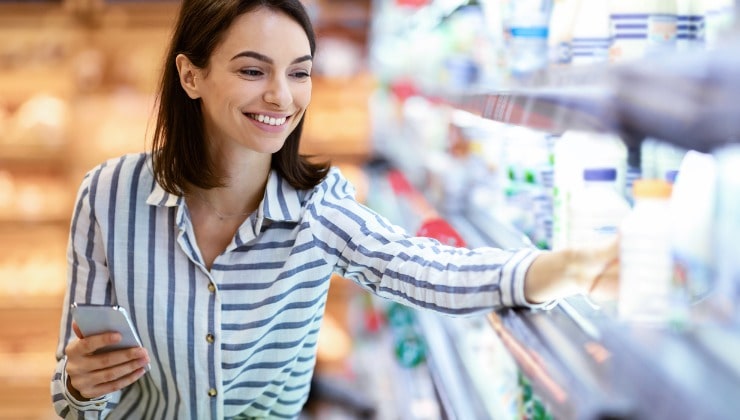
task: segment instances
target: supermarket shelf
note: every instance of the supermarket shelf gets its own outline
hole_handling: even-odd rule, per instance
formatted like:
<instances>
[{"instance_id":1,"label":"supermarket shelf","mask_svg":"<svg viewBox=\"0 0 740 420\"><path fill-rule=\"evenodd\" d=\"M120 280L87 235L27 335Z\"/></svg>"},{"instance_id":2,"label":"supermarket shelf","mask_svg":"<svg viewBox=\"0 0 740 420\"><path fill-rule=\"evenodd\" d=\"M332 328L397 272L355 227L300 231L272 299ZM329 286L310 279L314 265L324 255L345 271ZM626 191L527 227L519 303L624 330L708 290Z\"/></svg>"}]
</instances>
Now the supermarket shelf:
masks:
<instances>
[{"instance_id":1,"label":"supermarket shelf","mask_svg":"<svg viewBox=\"0 0 740 420\"><path fill-rule=\"evenodd\" d=\"M734 419L739 411L740 367L736 354L740 341L739 331L710 325L681 333L628 325L592 305L585 297L572 297L546 310L504 309L487 317L492 328L532 382L535 393L542 397L555 417L583 420L598 419L649 419L695 418ZM446 104L492 120L558 134L571 129L612 132L619 135L631 149L649 136L681 147L710 152L730 142L740 141L740 104L740 81L736 76L740 63L739 38L703 54L665 56L661 59L599 69L547 72L534 84L510 89L451 93L424 92L433 102ZM470 246L531 247L531 242L522 234L500 222L489 212L470 212L447 219ZM416 156L401 146L380 144L379 150L392 163L413 176L417 168L403 156ZM440 374L440 383L455 383ZM579 74L590 74L596 76L579 79Z\"/></svg>"},{"instance_id":2,"label":"supermarket shelf","mask_svg":"<svg viewBox=\"0 0 740 420\"><path fill-rule=\"evenodd\" d=\"M556 418L585 419L621 419L634 418L634 408L630 401L616 389L612 388L604 371L609 367L602 358L606 351L598 340L598 334L588 320L572 316L566 302L548 310L537 310L505 309L488 315L488 319L493 329L531 381L536 393L547 402L547 406ZM450 222L465 238L471 246L495 246L507 248L532 247L531 242L522 234L489 216L479 212L470 216L449 217ZM471 217L487 228L482 229L470 222Z\"/></svg>"},{"instance_id":3,"label":"supermarket shelf","mask_svg":"<svg viewBox=\"0 0 740 420\"><path fill-rule=\"evenodd\" d=\"M740 80L736 77L740 67L740 55L736 54L740 46L740 32L736 32L725 43L710 51L671 55L649 62L642 62L621 68L615 73L614 96L614 110L620 132L625 133L628 138L654 137L675 145L704 152L710 152L728 143L740 141L740 121L737 117L740 109L737 99L740 94Z\"/></svg>"},{"instance_id":4,"label":"supermarket shelf","mask_svg":"<svg viewBox=\"0 0 740 420\"><path fill-rule=\"evenodd\" d=\"M417 317L421 330L430 350L428 356L429 370L439 391L441 403L448 420L481 419L489 417L480 399L473 397L479 393L473 386L472 381L465 372L465 368L458 351L454 348L453 341L448 333L446 320L441 315L429 312L419 311Z\"/></svg>"},{"instance_id":5,"label":"supermarket shelf","mask_svg":"<svg viewBox=\"0 0 740 420\"><path fill-rule=\"evenodd\" d=\"M718 343L727 344L740 341L737 333L716 327L705 327L693 332L679 333L624 324L596 308L584 297L572 297L547 310L506 309L490 315L489 320L493 328L531 379L536 390L548 402L557 418L597 419L698 418L733 419L740 408L740 401L732 397L740 387L740 367L732 357L717 350ZM492 230L490 225L473 225L468 219L487 220L479 216L450 218L451 224L460 230L471 245L500 245L489 241L492 234L479 233L474 237L471 233ZM507 247L515 246L511 235Z\"/></svg>"},{"instance_id":6,"label":"supermarket shelf","mask_svg":"<svg viewBox=\"0 0 740 420\"><path fill-rule=\"evenodd\" d=\"M500 122L558 134L570 129L617 133L630 146L635 146L649 136L684 148L710 152L731 142L740 141L740 106L736 100L740 93L740 80L736 77L740 64L740 33L713 50L700 52L668 54L648 60L640 60L618 65L580 66L550 68L521 84L492 89L477 86L473 91L451 92L427 92L423 94L436 102L442 102L485 118Z\"/></svg>"},{"instance_id":7,"label":"supermarket shelf","mask_svg":"<svg viewBox=\"0 0 740 420\"><path fill-rule=\"evenodd\" d=\"M687 333L679 333L624 324L583 297L577 296L559 302L554 307L539 310L505 309L490 314L487 321L531 382L535 393L543 399L554 417L583 420L602 419L647 419L694 418L733 419L740 408L740 401L732 396L740 387L740 365L723 344L740 343L737 332L714 328L703 328ZM449 418L487 418L471 389L472 384L449 337L445 336L445 323L433 314L423 314L420 318L425 337L430 343L430 369L436 386L447 399L442 402ZM532 247L531 242L523 235L485 211L470 211L466 214L445 217L470 246L494 246L506 248ZM414 212L414 206L402 206L404 212ZM400 219L417 222L418 217L407 216Z\"/></svg>"},{"instance_id":8,"label":"supermarket shelf","mask_svg":"<svg viewBox=\"0 0 740 420\"><path fill-rule=\"evenodd\" d=\"M480 399L478 391L473 387L473 383L465 368L452 338L449 333L445 316L427 311L416 311L415 316L419 329L427 344L426 362L424 368L431 378L436 392L439 408L443 413L442 418L452 420L461 419L483 419L488 417L485 405ZM386 168L376 171L371 170L369 177L372 184L371 190L375 195L376 201L384 206L382 212L394 222L409 229L417 229L421 223L420 206L426 205L418 200L422 199L413 190L400 193L392 187L386 178ZM414 386L409 381L408 386Z\"/></svg>"},{"instance_id":9,"label":"supermarket shelf","mask_svg":"<svg viewBox=\"0 0 740 420\"><path fill-rule=\"evenodd\" d=\"M567 130L582 130L602 132L615 130L619 128L615 104L615 96L616 66L610 65L594 64L581 66L553 66L521 80L514 80L502 87L475 87L468 91L447 91L425 92L426 96L437 102L445 103L457 109L461 109L481 117L507 124L516 125L560 135Z\"/></svg>"},{"instance_id":10,"label":"supermarket shelf","mask_svg":"<svg viewBox=\"0 0 740 420\"><path fill-rule=\"evenodd\" d=\"M558 87L510 90L485 93L472 93L468 95L449 95L447 101L456 108L464 110L481 117L508 124L522 126L555 134L561 134L568 129L595 131L613 131L616 126L613 105L613 96L609 89L604 86L579 86L577 87Z\"/></svg>"}]
</instances>

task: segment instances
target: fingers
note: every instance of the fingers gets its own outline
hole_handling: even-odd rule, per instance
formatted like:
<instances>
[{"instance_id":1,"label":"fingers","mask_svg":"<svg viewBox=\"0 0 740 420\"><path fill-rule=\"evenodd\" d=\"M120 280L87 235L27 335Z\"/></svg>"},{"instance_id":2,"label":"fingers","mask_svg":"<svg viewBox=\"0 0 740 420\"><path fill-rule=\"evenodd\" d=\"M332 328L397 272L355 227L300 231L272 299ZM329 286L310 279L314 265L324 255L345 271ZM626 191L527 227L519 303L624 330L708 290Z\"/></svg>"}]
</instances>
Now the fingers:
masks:
<instances>
[{"instance_id":1,"label":"fingers","mask_svg":"<svg viewBox=\"0 0 740 420\"><path fill-rule=\"evenodd\" d=\"M76 322L74 321L72 321L72 328L76 336L81 339L82 337L83 339L83 335Z\"/></svg>"},{"instance_id":2,"label":"fingers","mask_svg":"<svg viewBox=\"0 0 740 420\"><path fill-rule=\"evenodd\" d=\"M68 375L72 385L84 398L91 399L122 389L138 380L146 371L145 367L148 362L148 358L138 358L122 364L92 372L86 375L76 375L68 371Z\"/></svg>"},{"instance_id":3,"label":"fingers","mask_svg":"<svg viewBox=\"0 0 740 420\"><path fill-rule=\"evenodd\" d=\"M67 355L70 356L70 351L73 354L91 354L107 346L118 343L121 339L120 333L114 332L105 333L93 335L71 342L67 350ZM73 330L77 325L73 323Z\"/></svg>"},{"instance_id":4,"label":"fingers","mask_svg":"<svg viewBox=\"0 0 740 420\"><path fill-rule=\"evenodd\" d=\"M606 261L613 262L614 260L618 260L620 251L620 243L618 238L612 241L606 246L602 250L602 256Z\"/></svg>"},{"instance_id":5,"label":"fingers","mask_svg":"<svg viewBox=\"0 0 740 420\"><path fill-rule=\"evenodd\" d=\"M144 361L148 363L149 359L146 349L139 347L125 349L108 352L100 354L67 355L67 372L71 375L90 375L94 372L100 371L124 365L133 361L140 360ZM108 377L104 377L100 380L112 380Z\"/></svg>"},{"instance_id":6,"label":"fingers","mask_svg":"<svg viewBox=\"0 0 740 420\"><path fill-rule=\"evenodd\" d=\"M95 351L106 346L120 341L120 333L104 333L71 341L66 348L67 359L66 370L72 387L84 398L94 398L124 388L137 380L146 372L144 368L149 362L148 352L142 347L125 349L96 354Z\"/></svg>"},{"instance_id":7,"label":"fingers","mask_svg":"<svg viewBox=\"0 0 740 420\"><path fill-rule=\"evenodd\" d=\"M618 259L612 259L606 266L602 272L597 275L588 293L595 301L603 301L614 300L618 297L619 281L619 271L620 267Z\"/></svg>"},{"instance_id":8,"label":"fingers","mask_svg":"<svg viewBox=\"0 0 740 420\"><path fill-rule=\"evenodd\" d=\"M611 264L614 260L618 260L620 251L619 240L615 239L608 242L587 250L589 255L592 259L592 263L597 265L602 264Z\"/></svg>"},{"instance_id":9,"label":"fingers","mask_svg":"<svg viewBox=\"0 0 740 420\"><path fill-rule=\"evenodd\" d=\"M602 301L612 300L616 299L618 294L619 272L619 238L600 245L586 248L579 248L575 250L576 257L573 264L578 267L577 273L581 290L595 300Z\"/></svg>"}]
</instances>

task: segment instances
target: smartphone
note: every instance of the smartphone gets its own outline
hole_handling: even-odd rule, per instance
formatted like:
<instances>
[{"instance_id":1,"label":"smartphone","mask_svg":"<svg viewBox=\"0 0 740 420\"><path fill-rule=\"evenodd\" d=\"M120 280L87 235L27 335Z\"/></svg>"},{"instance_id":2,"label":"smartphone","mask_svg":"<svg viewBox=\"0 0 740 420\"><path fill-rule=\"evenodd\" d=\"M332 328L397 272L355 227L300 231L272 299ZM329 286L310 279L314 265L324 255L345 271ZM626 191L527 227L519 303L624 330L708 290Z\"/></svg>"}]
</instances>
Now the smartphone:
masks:
<instances>
[{"instance_id":1,"label":"smartphone","mask_svg":"<svg viewBox=\"0 0 740 420\"><path fill-rule=\"evenodd\" d=\"M107 332L117 332L121 334L122 338L120 342L99 349L94 353L102 353L120 349L142 346L141 342L137 333L125 308L117 305L105 305L79 304L75 302L71 306L72 315L84 337Z\"/></svg>"}]
</instances>

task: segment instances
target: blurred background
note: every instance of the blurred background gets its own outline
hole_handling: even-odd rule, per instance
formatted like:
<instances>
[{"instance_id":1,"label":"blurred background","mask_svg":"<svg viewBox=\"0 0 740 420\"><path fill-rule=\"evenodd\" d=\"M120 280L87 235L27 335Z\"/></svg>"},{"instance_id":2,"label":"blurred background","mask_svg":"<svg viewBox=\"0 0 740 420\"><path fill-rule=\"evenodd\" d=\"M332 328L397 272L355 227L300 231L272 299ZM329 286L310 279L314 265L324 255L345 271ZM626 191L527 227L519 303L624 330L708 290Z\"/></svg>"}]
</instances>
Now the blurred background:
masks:
<instances>
[{"instance_id":1,"label":"blurred background","mask_svg":"<svg viewBox=\"0 0 740 420\"><path fill-rule=\"evenodd\" d=\"M545 310L507 310L457 320L377 300L347 280L333 278L320 340L317 370L304 419L588 419L737 418L740 381L740 264L733 245L740 230L740 149L731 146L739 137L740 53L734 0L304 0L319 36L313 75L313 95L302 142L302 152L333 161L357 187L358 199L409 231L457 245L558 249L612 237L619 231L633 239L621 252L627 272L618 302L597 304L580 295ZM103 160L126 153L148 150L153 131L155 92L170 31L180 2L175 0L0 0L0 419L54 419L49 390L66 276L66 245L74 196L84 173ZM625 224L645 196L663 199L658 217ZM663 234L646 249L641 243Z\"/></svg>"},{"instance_id":2,"label":"blurred background","mask_svg":"<svg viewBox=\"0 0 740 420\"><path fill-rule=\"evenodd\" d=\"M0 414L3 419L52 418L49 389L66 273L66 244L73 201L83 174L97 163L120 154L147 150L153 129L155 92L170 31L180 2L176 1L139 1L54 0L48 1L0 1L0 182ZM369 155L367 97L374 84L366 65L366 46L370 15L370 1L306 1L320 37L322 55L315 68L313 103L303 141L304 152L331 159L338 165L346 166L349 174ZM333 292L342 294L341 286L349 282L340 282Z\"/></svg>"}]
</instances>

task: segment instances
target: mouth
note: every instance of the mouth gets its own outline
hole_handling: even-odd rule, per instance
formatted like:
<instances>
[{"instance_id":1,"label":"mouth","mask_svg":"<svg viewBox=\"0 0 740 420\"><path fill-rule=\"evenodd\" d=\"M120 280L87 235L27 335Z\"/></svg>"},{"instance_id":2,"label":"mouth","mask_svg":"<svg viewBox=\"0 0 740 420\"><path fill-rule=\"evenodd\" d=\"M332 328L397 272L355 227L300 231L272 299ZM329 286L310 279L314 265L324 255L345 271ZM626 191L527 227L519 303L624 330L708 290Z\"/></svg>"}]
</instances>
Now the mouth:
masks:
<instances>
[{"instance_id":1,"label":"mouth","mask_svg":"<svg viewBox=\"0 0 740 420\"><path fill-rule=\"evenodd\" d=\"M260 123L272 126L281 126L285 124L290 117L278 117L278 118L262 114L248 113L243 114L251 119L256 121Z\"/></svg>"}]
</instances>

